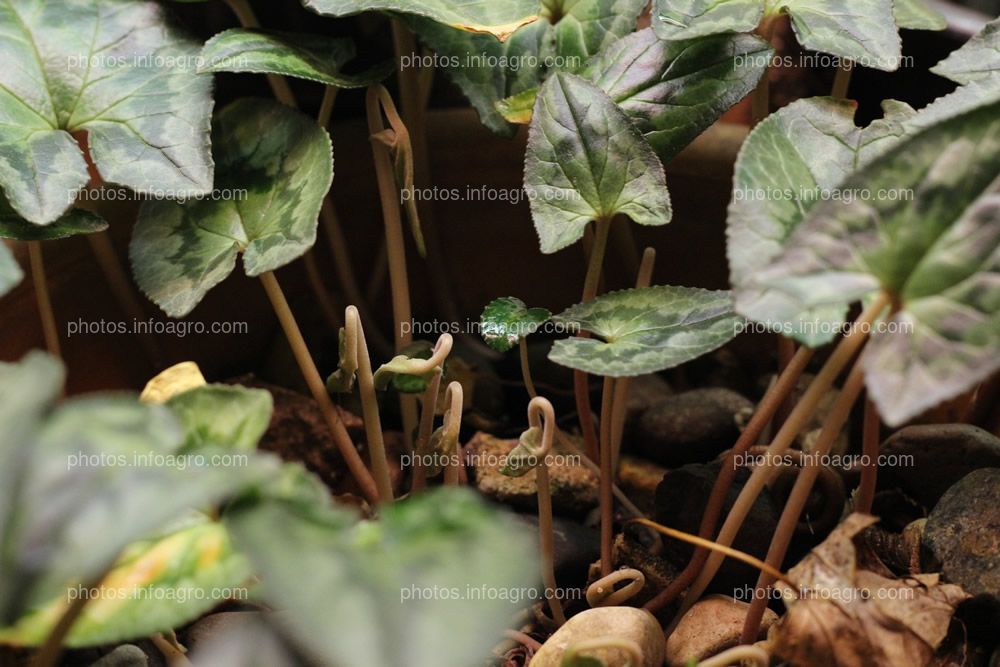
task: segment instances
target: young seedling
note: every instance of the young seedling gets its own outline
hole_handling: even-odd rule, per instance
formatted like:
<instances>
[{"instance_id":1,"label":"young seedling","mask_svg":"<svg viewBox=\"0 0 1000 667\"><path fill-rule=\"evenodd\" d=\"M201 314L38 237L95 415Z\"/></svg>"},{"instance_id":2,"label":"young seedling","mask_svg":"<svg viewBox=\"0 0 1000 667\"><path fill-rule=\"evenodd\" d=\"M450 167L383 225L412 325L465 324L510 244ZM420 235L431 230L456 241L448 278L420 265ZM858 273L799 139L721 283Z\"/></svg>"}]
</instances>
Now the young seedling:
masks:
<instances>
[{"instance_id":1,"label":"young seedling","mask_svg":"<svg viewBox=\"0 0 1000 667\"><path fill-rule=\"evenodd\" d=\"M600 578L589 586L586 593L587 603L593 608L603 606L619 606L641 591L645 584L645 576L641 571L630 568L621 568L604 577ZM616 588L622 581L628 581L626 585L620 588Z\"/></svg>"},{"instance_id":2,"label":"young seedling","mask_svg":"<svg viewBox=\"0 0 1000 667\"><path fill-rule=\"evenodd\" d=\"M535 397L528 403L528 429L520 436L518 444L507 456L502 474L514 477L521 477L533 469L536 471L536 480L543 581L546 588L545 594L556 625L562 625L566 620L556 583L554 565L552 511L551 492L547 458L551 450L556 425L554 411L550 402L543 397Z\"/></svg>"}]
</instances>

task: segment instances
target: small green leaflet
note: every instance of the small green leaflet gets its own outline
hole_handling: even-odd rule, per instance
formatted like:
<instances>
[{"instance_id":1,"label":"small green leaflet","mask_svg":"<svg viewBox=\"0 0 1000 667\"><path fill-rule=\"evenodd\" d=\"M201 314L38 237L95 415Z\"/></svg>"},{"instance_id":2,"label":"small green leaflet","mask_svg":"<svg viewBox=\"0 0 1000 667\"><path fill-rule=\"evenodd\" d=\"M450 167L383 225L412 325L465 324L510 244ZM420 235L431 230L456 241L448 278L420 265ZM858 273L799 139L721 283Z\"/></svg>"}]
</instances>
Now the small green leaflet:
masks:
<instances>
[{"instance_id":1,"label":"small green leaflet","mask_svg":"<svg viewBox=\"0 0 1000 667\"><path fill-rule=\"evenodd\" d=\"M331 184L333 169L332 150L328 134L307 116L275 102L245 98L230 104L217 115L213 130L213 152L217 166L216 193L213 197L186 202L150 201L142 206L130 245L130 259L136 280L141 289L171 317L184 317L199 303L207 291L226 278L235 267L237 256L242 253L246 274L253 277L287 264L300 256L314 244L320 204Z\"/></svg>"},{"instance_id":2,"label":"small green leaflet","mask_svg":"<svg viewBox=\"0 0 1000 667\"><path fill-rule=\"evenodd\" d=\"M403 393L422 393L427 387L430 379L437 370L432 370L426 373L420 372L432 354L433 345L428 341L417 340L405 347L400 354L394 357L375 371L373 379L375 388L379 390L385 390L391 385L397 391Z\"/></svg>"},{"instance_id":3,"label":"small green leaflet","mask_svg":"<svg viewBox=\"0 0 1000 667\"><path fill-rule=\"evenodd\" d=\"M107 222L92 212L78 208L71 209L55 221L47 225L39 225L31 223L22 218L9 204L5 197L0 193L0 238L4 238L25 241L43 241L61 239L80 234L88 234L103 231L108 228Z\"/></svg>"},{"instance_id":4,"label":"small green leaflet","mask_svg":"<svg viewBox=\"0 0 1000 667\"><path fill-rule=\"evenodd\" d=\"M205 45L201 54L202 64L198 72L245 72L275 74L314 81L341 88L365 87L380 82L394 72L395 64L390 60L358 75L344 74L340 69L356 55L352 40L331 38L326 36L239 28L227 30L212 37Z\"/></svg>"},{"instance_id":5,"label":"small green leaflet","mask_svg":"<svg viewBox=\"0 0 1000 667\"><path fill-rule=\"evenodd\" d=\"M254 451L269 424L274 402L268 390L217 384L195 388L173 397L166 404L178 418L186 433L182 451L191 454L207 447L219 447L242 451Z\"/></svg>"},{"instance_id":6,"label":"small green leaflet","mask_svg":"<svg viewBox=\"0 0 1000 667\"><path fill-rule=\"evenodd\" d=\"M240 594L239 587L247 584L251 574L248 560L234 551L225 529L221 524L212 522L202 515L166 535L129 544L94 594L76 589L73 593L92 596L64 642L70 647L96 646L143 638L183 626L223 602L217 595L229 588ZM65 597L61 595L20 618L13 626L0 629L0 644L19 646L38 646L45 640L66 604Z\"/></svg>"},{"instance_id":7,"label":"small green leaflet","mask_svg":"<svg viewBox=\"0 0 1000 667\"><path fill-rule=\"evenodd\" d=\"M464 667L485 661L513 614L526 600L510 601L513 594L522 595L537 583L538 564L535 547L508 517L465 488L444 487L383 507L378 521L355 523L343 509L280 499L234 507L223 516L238 548L247 553L261 578L264 598L284 612L275 619L325 663L348 667ZM458 597L421 594L426 590L459 591Z\"/></svg>"},{"instance_id":8,"label":"small green leaflet","mask_svg":"<svg viewBox=\"0 0 1000 667\"><path fill-rule=\"evenodd\" d=\"M549 355L551 360L562 365L596 375L611 377L634 376L657 372L687 362L720 347L736 336L742 329L743 321L733 310L732 298L729 292L670 286L656 286L608 293L592 301L574 306L553 318L555 322L594 334L598 339L577 337L556 341Z\"/></svg>"},{"instance_id":9,"label":"small green leaflet","mask_svg":"<svg viewBox=\"0 0 1000 667\"><path fill-rule=\"evenodd\" d=\"M533 333L551 317L551 312L543 308L528 308L524 302L514 297L502 297L490 302L485 308L480 319L480 335L488 345L499 352L506 352L516 345L522 339Z\"/></svg>"},{"instance_id":10,"label":"small green leaflet","mask_svg":"<svg viewBox=\"0 0 1000 667\"><path fill-rule=\"evenodd\" d=\"M528 427L519 437L518 445L506 456L504 464L501 470L501 474L512 477L522 477L539 465L541 462L536 453L541 451L541 441L543 433L542 427Z\"/></svg>"},{"instance_id":11,"label":"small green leaflet","mask_svg":"<svg viewBox=\"0 0 1000 667\"><path fill-rule=\"evenodd\" d=\"M37 0L0 0L0 87L0 185L18 214L33 224L51 224L70 208L77 194L90 180L84 155L70 132L86 132L92 158L104 180L141 192L175 199L210 193L214 176L208 135L212 104L211 78L195 73L200 45L185 36L168 21L162 4L146 0L79 0L70 4Z\"/></svg>"},{"instance_id":12,"label":"small green leaflet","mask_svg":"<svg viewBox=\"0 0 1000 667\"><path fill-rule=\"evenodd\" d=\"M0 296L4 295L20 282L23 278L23 272L9 249L4 241L0 240Z\"/></svg>"},{"instance_id":13,"label":"small green leaflet","mask_svg":"<svg viewBox=\"0 0 1000 667\"><path fill-rule=\"evenodd\" d=\"M720 33L751 32L763 22L785 13L789 15L798 41L806 49L835 55L869 67L890 71L898 69L901 58L901 42L895 23L892 0L655 0L653 27L662 39L680 40ZM928 21L926 17L917 18L904 12L904 20L915 23Z\"/></svg>"},{"instance_id":14,"label":"small green leaflet","mask_svg":"<svg viewBox=\"0 0 1000 667\"><path fill-rule=\"evenodd\" d=\"M304 0L304 5L318 13L338 17L352 15L368 11L385 11L420 16L451 27L478 33L487 33L502 41L506 39L521 26L538 20L538 0L504 0L500 2L484 2L480 0Z\"/></svg>"},{"instance_id":15,"label":"small green leaflet","mask_svg":"<svg viewBox=\"0 0 1000 667\"><path fill-rule=\"evenodd\" d=\"M966 390L1000 368L1000 298L995 277L1000 270L1000 91L979 91L979 106L954 115L899 143L851 176L842 187L885 194L851 201L827 201L816 206L789 239L784 250L758 278L761 283L786 292L796 308L840 304L867 297L880 288L892 296L901 309L888 321L892 328L874 333L863 358L868 390L886 423L895 427L927 409ZM941 103L936 103L934 118L940 117Z\"/></svg>"},{"instance_id":16,"label":"small green leaflet","mask_svg":"<svg viewBox=\"0 0 1000 667\"><path fill-rule=\"evenodd\" d=\"M935 73L962 84L968 84L975 81L988 82L1000 88L1000 17L986 24L982 30L965 44L930 70Z\"/></svg>"},{"instance_id":17,"label":"small green leaflet","mask_svg":"<svg viewBox=\"0 0 1000 667\"><path fill-rule=\"evenodd\" d=\"M540 91L532 120L526 157L524 185L530 199L533 219L543 253L553 253L579 240L589 222L622 214L643 225L663 225L671 219L671 207L662 166L654 152L622 110L599 88L575 75L558 73L548 79Z\"/></svg>"},{"instance_id":18,"label":"small green leaflet","mask_svg":"<svg viewBox=\"0 0 1000 667\"><path fill-rule=\"evenodd\" d=\"M498 134L511 137L515 130L503 116L509 115L495 108L509 98L530 89L535 90L552 71L579 71L588 60L634 30L638 19L646 4L646 0L549 0L543 4L542 18L519 29L503 44L488 35L474 34L454 29L427 19L413 18L409 23L425 43L437 53L437 63L461 89L479 113L482 123ZM525 120L509 122L528 122L535 95L531 92Z\"/></svg>"},{"instance_id":19,"label":"small green leaflet","mask_svg":"<svg viewBox=\"0 0 1000 667\"><path fill-rule=\"evenodd\" d=\"M827 304L803 310L792 319L785 319L794 303L786 293L763 285L758 277L782 251L784 243L811 210L824 199L851 197L857 193L838 187L848 175L896 143L907 131L905 125L917 113L905 104L890 101L883 104L885 116L865 128L854 126L854 104L829 98L811 98L793 103L772 114L759 124L745 140L736 163L733 194L729 207L727 225L727 251L737 311L755 321L769 324L782 333L811 346L823 344L833 339L847 309L847 303Z\"/></svg>"}]
</instances>

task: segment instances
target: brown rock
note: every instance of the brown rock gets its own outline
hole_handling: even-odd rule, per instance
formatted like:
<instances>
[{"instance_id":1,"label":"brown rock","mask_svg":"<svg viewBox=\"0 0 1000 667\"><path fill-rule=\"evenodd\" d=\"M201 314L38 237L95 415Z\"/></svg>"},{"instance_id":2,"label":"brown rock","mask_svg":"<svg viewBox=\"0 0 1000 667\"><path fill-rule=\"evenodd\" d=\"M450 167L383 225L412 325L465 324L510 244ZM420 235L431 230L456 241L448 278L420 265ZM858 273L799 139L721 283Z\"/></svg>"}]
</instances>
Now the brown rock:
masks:
<instances>
[{"instance_id":1,"label":"brown rock","mask_svg":"<svg viewBox=\"0 0 1000 667\"><path fill-rule=\"evenodd\" d=\"M536 471L532 470L522 477L508 477L500 473L506 457L517 444L515 439L503 440L479 431L466 446L467 455L474 468L476 485L480 492L490 498L520 510L537 511ZM566 515L580 516L598 504L598 478L580 462L578 454L557 445L552 450L549 469L553 507L554 512Z\"/></svg>"},{"instance_id":2,"label":"brown rock","mask_svg":"<svg viewBox=\"0 0 1000 667\"><path fill-rule=\"evenodd\" d=\"M566 649L582 641L605 638L612 639L627 639L636 642L642 650L643 656L642 667L662 667L664 656L664 639L661 627L653 615L644 610L630 607L602 607L584 611L572 617L547 640L531 661L531 667L559 667ZM627 654L619 649L598 649L585 653L589 657L601 660L606 667L624 667L629 664Z\"/></svg>"},{"instance_id":3,"label":"brown rock","mask_svg":"<svg viewBox=\"0 0 1000 667\"><path fill-rule=\"evenodd\" d=\"M683 617L666 642L666 660L671 667L682 667L692 660L700 661L738 644L750 604L726 596L716 595L706 597L694 605ZM778 619L777 613L767 608L763 617L759 638L764 638L770 628Z\"/></svg>"},{"instance_id":4,"label":"brown rock","mask_svg":"<svg viewBox=\"0 0 1000 667\"><path fill-rule=\"evenodd\" d=\"M637 425L635 440L639 453L644 457L666 467L676 467L689 463L700 463L709 461L722 451L731 447L739 435L738 419L741 414L753 408L753 404L740 394L724 388L713 388L687 391L660 400L647 409Z\"/></svg>"},{"instance_id":5,"label":"brown rock","mask_svg":"<svg viewBox=\"0 0 1000 667\"><path fill-rule=\"evenodd\" d=\"M618 484L625 494L646 514L652 514L655 506L656 489L668 470L649 461L635 457L624 455L620 459L618 474Z\"/></svg>"}]
</instances>

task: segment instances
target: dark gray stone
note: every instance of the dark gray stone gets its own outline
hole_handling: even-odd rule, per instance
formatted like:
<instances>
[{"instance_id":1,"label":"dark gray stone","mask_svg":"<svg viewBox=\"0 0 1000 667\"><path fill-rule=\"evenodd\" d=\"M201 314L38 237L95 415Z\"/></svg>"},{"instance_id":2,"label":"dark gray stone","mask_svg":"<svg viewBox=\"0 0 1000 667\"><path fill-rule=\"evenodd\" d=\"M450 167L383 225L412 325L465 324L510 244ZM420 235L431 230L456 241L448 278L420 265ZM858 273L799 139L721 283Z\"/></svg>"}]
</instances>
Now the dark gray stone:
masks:
<instances>
[{"instance_id":1,"label":"dark gray stone","mask_svg":"<svg viewBox=\"0 0 1000 667\"><path fill-rule=\"evenodd\" d=\"M736 392L722 388L711 388L688 391L664 398L649 407L639 421L635 439L639 452L648 459L668 467L675 467L690 463L703 463L709 461L722 451L733 446L739 434L738 421L740 413L753 410L753 403Z\"/></svg>"},{"instance_id":2,"label":"dark gray stone","mask_svg":"<svg viewBox=\"0 0 1000 667\"><path fill-rule=\"evenodd\" d=\"M112 651L98 660L92 663L91 667L147 667L149 661L145 652L137 646L130 644L124 644L117 647Z\"/></svg>"},{"instance_id":3,"label":"dark gray stone","mask_svg":"<svg viewBox=\"0 0 1000 667\"><path fill-rule=\"evenodd\" d=\"M554 517L553 524L553 559L557 581L560 587L577 585L586 579L590 564L600 556L600 535L599 530L585 526L572 520ZM517 517L537 539L538 531L538 515L518 514Z\"/></svg>"},{"instance_id":4,"label":"dark gray stone","mask_svg":"<svg viewBox=\"0 0 1000 667\"><path fill-rule=\"evenodd\" d=\"M885 488L899 488L927 508L933 507L950 487L974 470L982 468L1000 467L1000 439L980 428L965 424L911 425L898 431L882 443L880 451L883 456L890 456L899 461L901 457L912 457L912 464L887 466L880 469L880 487Z\"/></svg>"},{"instance_id":5,"label":"dark gray stone","mask_svg":"<svg viewBox=\"0 0 1000 667\"><path fill-rule=\"evenodd\" d=\"M971 472L951 487L942 497L928 517L922 543L930 557L930 567L939 566L945 580L961 585L971 595L985 595L1000 601L1000 468L985 468Z\"/></svg>"}]
</instances>

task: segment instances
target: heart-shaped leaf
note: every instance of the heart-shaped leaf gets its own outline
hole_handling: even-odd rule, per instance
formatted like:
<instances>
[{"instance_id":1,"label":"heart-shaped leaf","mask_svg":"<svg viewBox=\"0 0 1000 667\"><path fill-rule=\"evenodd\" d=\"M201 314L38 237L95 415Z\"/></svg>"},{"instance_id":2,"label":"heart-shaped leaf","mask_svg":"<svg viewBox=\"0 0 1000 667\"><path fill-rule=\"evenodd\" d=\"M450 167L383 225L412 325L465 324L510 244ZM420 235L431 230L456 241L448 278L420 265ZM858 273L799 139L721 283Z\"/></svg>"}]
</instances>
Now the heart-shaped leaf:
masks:
<instances>
[{"instance_id":1,"label":"heart-shaped leaf","mask_svg":"<svg viewBox=\"0 0 1000 667\"><path fill-rule=\"evenodd\" d=\"M24 219L11 207L5 197L0 193L0 238L5 238L23 241L43 241L60 239L80 234L88 234L103 231L108 228L108 223L94 213L83 209L73 208L52 223L45 225L34 224Z\"/></svg>"},{"instance_id":2,"label":"heart-shaped leaf","mask_svg":"<svg viewBox=\"0 0 1000 667\"><path fill-rule=\"evenodd\" d=\"M180 455L183 432L166 407L144 405L125 397L100 397L73 399L51 410L61 376L59 366L43 355L31 355L21 363L0 365L0 395L17 410L0 409L0 432L16 434L14 438L0 438L5 486L0 508L0 527L4 528L0 553L0 624L10 624L31 609L67 594L67 585L85 584L110 567L124 546L159 529L188 510L212 505L274 473L276 466L273 460L255 457L235 466L214 465L216 450L205 449L195 458Z\"/></svg>"},{"instance_id":3,"label":"heart-shaped leaf","mask_svg":"<svg viewBox=\"0 0 1000 667\"><path fill-rule=\"evenodd\" d=\"M528 141L524 185L531 201L532 215L543 253L552 253L580 240L589 221L609 220L620 213L643 225L662 225L670 221L671 207L662 166L652 149L621 109L599 88L575 75L556 73L543 85L537 100Z\"/></svg>"},{"instance_id":4,"label":"heart-shaped leaf","mask_svg":"<svg viewBox=\"0 0 1000 667\"><path fill-rule=\"evenodd\" d=\"M753 31L760 23L785 13L790 16L793 29L800 44L807 49L835 55L869 67L890 71L898 69L901 58L901 41L895 26L892 0L655 0L653 27L662 39L679 40L720 33Z\"/></svg>"},{"instance_id":5,"label":"heart-shaped leaf","mask_svg":"<svg viewBox=\"0 0 1000 667\"><path fill-rule=\"evenodd\" d=\"M202 49L200 72L245 72L274 74L315 81L341 88L365 87L380 82L394 71L395 63L388 61L360 74L344 74L340 69L356 55L352 40L331 38L326 36L239 28L227 30L212 37Z\"/></svg>"},{"instance_id":6,"label":"heart-shaped leaf","mask_svg":"<svg viewBox=\"0 0 1000 667\"><path fill-rule=\"evenodd\" d=\"M480 319L480 333L484 341L494 349L500 352L506 352L516 345L523 338L533 333L551 317L551 312L543 308L528 308L524 302L514 297L502 297L490 302L485 308Z\"/></svg>"},{"instance_id":7,"label":"heart-shaped leaf","mask_svg":"<svg viewBox=\"0 0 1000 667\"><path fill-rule=\"evenodd\" d=\"M247 552L263 580L263 595L273 604L285 610L284 627L325 663L351 667L467 667L485 660L515 610L531 597L538 567L534 549L512 522L466 489L441 488L383 508L378 522L354 523L342 510L275 498L255 504L238 505L224 516L238 546Z\"/></svg>"},{"instance_id":8,"label":"heart-shaped leaf","mask_svg":"<svg viewBox=\"0 0 1000 667\"><path fill-rule=\"evenodd\" d=\"M729 207L727 229L730 276L738 312L758 322L768 323L782 333L814 347L833 340L848 305L841 303L805 309L790 320L786 316L795 303L787 294L763 284L758 276L781 252L785 242L815 206L825 199L848 197L857 194L838 187L849 174L889 148L907 132L904 124L916 114L909 106L896 102L884 103L885 116L863 129L854 125L854 104L829 98L812 98L795 102L772 114L758 125L745 140L736 163L733 194Z\"/></svg>"},{"instance_id":9,"label":"heart-shaped leaf","mask_svg":"<svg viewBox=\"0 0 1000 667\"><path fill-rule=\"evenodd\" d=\"M965 44L931 69L931 71L961 84L966 84L976 81L987 81L1000 88L1000 17L986 24L982 30Z\"/></svg>"},{"instance_id":10,"label":"heart-shaped leaf","mask_svg":"<svg viewBox=\"0 0 1000 667\"><path fill-rule=\"evenodd\" d=\"M884 330L874 332L864 359L868 390L887 424L897 426L927 408L964 391L1000 368L1000 295L995 277L1000 268L1000 90L978 89L979 105L946 119L901 142L851 176L841 188L872 195L850 201L827 201L816 206L791 236L783 252L758 277L761 283L788 293L795 308L840 305L883 289L899 308Z\"/></svg>"},{"instance_id":11,"label":"heart-shaped leaf","mask_svg":"<svg viewBox=\"0 0 1000 667\"><path fill-rule=\"evenodd\" d=\"M893 14L898 28L921 30L944 30L947 26L947 19L935 9L927 5L926 0L893 0Z\"/></svg>"},{"instance_id":12,"label":"heart-shaped leaf","mask_svg":"<svg viewBox=\"0 0 1000 667\"><path fill-rule=\"evenodd\" d=\"M454 29L426 19L412 19L410 24L426 44L435 51L438 57L436 62L461 89L479 113L481 121L494 132L508 136L515 132L510 122L528 123L536 92L525 101L528 107L526 117L520 121L504 118L511 112L501 113L495 105L523 91L537 88L550 73L556 71L577 71L592 57L634 30L638 19L646 4L645 0L550 0L544 3L541 19L519 29L503 44L487 35L478 35Z\"/></svg>"},{"instance_id":13,"label":"heart-shaped leaf","mask_svg":"<svg viewBox=\"0 0 1000 667\"><path fill-rule=\"evenodd\" d=\"M209 148L209 123L212 105L210 77L195 74L200 45L183 35L167 19L162 4L147 0L82 0L68 4L25 0L0 1L0 58L6 65L0 69L0 186L19 215L35 224L50 224L68 210L89 177L83 153L70 133L86 133L91 156L103 179L145 193L178 198L202 195L212 191L213 169Z\"/></svg>"},{"instance_id":14,"label":"heart-shaped leaf","mask_svg":"<svg viewBox=\"0 0 1000 667\"><path fill-rule=\"evenodd\" d=\"M539 0L505 0L501 2L484 2L480 0L304 0L305 6L321 14L338 17L356 14L367 11L386 11L425 17L450 27L472 32L487 33L503 41L521 26L538 20Z\"/></svg>"},{"instance_id":15,"label":"heart-shaped leaf","mask_svg":"<svg viewBox=\"0 0 1000 667\"><path fill-rule=\"evenodd\" d=\"M211 447L230 448L236 450L253 451L268 427L273 407L272 395L266 390L227 385L208 385L187 391L171 398L166 404L180 420L185 433L182 453L192 453Z\"/></svg>"},{"instance_id":16,"label":"heart-shaped leaf","mask_svg":"<svg viewBox=\"0 0 1000 667\"><path fill-rule=\"evenodd\" d=\"M275 102L246 98L232 103L219 113L213 127L213 154L218 167L216 196L184 203L161 201L147 202L142 206L129 249L134 276L141 289L170 316L181 317L188 314L211 288L226 278L234 269L237 256L242 253L246 274L253 277L287 264L302 255L315 241L318 211L332 180L332 151L328 134L307 116Z\"/></svg>"},{"instance_id":17,"label":"heart-shaped leaf","mask_svg":"<svg viewBox=\"0 0 1000 667\"><path fill-rule=\"evenodd\" d=\"M670 286L657 286L611 292L589 302L576 305L553 318L555 322L592 333L599 338L577 337L556 341L549 355L551 360L562 365L596 375L612 377L634 376L657 372L690 361L725 344L741 331L743 320L733 312L732 298L729 292Z\"/></svg>"},{"instance_id":18,"label":"heart-shaped leaf","mask_svg":"<svg viewBox=\"0 0 1000 667\"><path fill-rule=\"evenodd\" d=\"M7 246L6 243L0 240L0 296L4 295L20 282L23 278L23 272Z\"/></svg>"},{"instance_id":19,"label":"heart-shaped leaf","mask_svg":"<svg viewBox=\"0 0 1000 667\"><path fill-rule=\"evenodd\" d=\"M210 521L202 515L191 519L166 535L129 544L98 588L71 587L69 600L65 594L33 610L10 627L0 629L0 643L21 646L34 646L42 643L71 600L81 597L89 601L65 639L68 647L95 646L142 638L182 626L223 602L228 590L235 597L245 597L239 587L249 579L251 573L248 561L233 550L228 534L221 524Z\"/></svg>"},{"instance_id":20,"label":"heart-shaped leaf","mask_svg":"<svg viewBox=\"0 0 1000 667\"><path fill-rule=\"evenodd\" d=\"M755 87L773 57L773 51L764 40L752 35L718 35L687 41L667 41L658 39L651 29L644 29L618 41L598 57L591 61L580 75L602 89L630 117L665 164Z\"/></svg>"}]
</instances>

